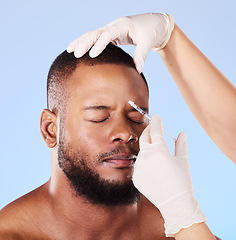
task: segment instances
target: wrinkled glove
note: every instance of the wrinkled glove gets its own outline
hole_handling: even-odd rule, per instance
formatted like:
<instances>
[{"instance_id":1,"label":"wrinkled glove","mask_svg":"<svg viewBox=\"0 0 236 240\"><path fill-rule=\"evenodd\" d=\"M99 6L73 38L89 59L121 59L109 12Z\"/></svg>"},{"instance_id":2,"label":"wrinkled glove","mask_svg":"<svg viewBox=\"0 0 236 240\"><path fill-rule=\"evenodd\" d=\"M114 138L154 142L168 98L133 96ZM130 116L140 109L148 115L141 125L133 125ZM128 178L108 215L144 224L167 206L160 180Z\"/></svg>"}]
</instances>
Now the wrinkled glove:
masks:
<instances>
[{"instance_id":1,"label":"wrinkled glove","mask_svg":"<svg viewBox=\"0 0 236 240\"><path fill-rule=\"evenodd\" d=\"M174 20L172 16L162 13L146 13L148 14L143 14L119 18L119 19L114 21L102 28L97 29L86 33L77 39L72 42L67 48L67 52L73 52L76 57L81 57L92 47L89 53L90 57L94 58L100 54L110 42L117 45L133 45L137 46L134 55L134 61L136 68L139 73L142 71L145 60L148 54L151 49L158 50L162 49L167 43L170 37L174 27Z\"/></svg>"},{"instance_id":2,"label":"wrinkled glove","mask_svg":"<svg viewBox=\"0 0 236 240\"><path fill-rule=\"evenodd\" d=\"M176 140L175 155L173 156L168 149L167 145L164 139L162 121L158 115L154 115L152 118L151 124L145 129L140 138L140 150L134 167L133 180L134 184L139 191L146 197L160 210L165 222L165 232L167 237L174 237L175 234L183 228L189 227L195 223L205 222L206 218L203 214L197 202L194 197L190 171L187 153L186 137L185 133L181 133Z\"/></svg>"}]
</instances>

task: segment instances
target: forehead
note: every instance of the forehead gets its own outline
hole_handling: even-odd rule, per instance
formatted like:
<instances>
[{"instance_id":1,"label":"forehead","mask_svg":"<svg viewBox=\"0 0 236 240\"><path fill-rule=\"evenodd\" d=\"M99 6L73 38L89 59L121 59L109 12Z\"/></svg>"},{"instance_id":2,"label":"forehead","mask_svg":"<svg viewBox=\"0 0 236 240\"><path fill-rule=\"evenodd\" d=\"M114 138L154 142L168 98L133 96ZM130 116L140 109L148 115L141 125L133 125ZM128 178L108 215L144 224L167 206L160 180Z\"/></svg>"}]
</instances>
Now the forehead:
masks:
<instances>
[{"instance_id":1,"label":"forehead","mask_svg":"<svg viewBox=\"0 0 236 240\"><path fill-rule=\"evenodd\" d=\"M130 67L122 65L108 64L103 65L87 66L79 66L74 72L71 76L70 80L68 83L68 92L70 95L70 101L75 101L79 104L84 104L93 101L98 102L100 101L110 103L113 101L126 102L129 100L138 101L143 104L147 106L148 102L148 89L146 84L142 77L138 74L136 70Z\"/></svg>"}]
</instances>

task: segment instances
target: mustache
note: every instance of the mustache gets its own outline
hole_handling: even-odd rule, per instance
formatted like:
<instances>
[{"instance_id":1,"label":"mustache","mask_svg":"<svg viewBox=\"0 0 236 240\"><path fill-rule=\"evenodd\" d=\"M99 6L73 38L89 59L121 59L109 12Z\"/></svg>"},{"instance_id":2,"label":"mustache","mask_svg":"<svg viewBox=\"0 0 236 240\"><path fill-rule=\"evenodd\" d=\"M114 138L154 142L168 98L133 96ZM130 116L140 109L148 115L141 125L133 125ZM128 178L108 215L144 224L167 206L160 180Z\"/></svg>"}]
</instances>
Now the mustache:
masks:
<instances>
[{"instance_id":1,"label":"mustache","mask_svg":"<svg viewBox=\"0 0 236 240\"><path fill-rule=\"evenodd\" d=\"M133 155L137 156L139 151L135 149L129 149L123 146L119 146L115 148L108 152L102 153L97 156L98 160L101 161L105 158L109 158L111 156L120 154L124 154L124 153L129 155Z\"/></svg>"}]
</instances>

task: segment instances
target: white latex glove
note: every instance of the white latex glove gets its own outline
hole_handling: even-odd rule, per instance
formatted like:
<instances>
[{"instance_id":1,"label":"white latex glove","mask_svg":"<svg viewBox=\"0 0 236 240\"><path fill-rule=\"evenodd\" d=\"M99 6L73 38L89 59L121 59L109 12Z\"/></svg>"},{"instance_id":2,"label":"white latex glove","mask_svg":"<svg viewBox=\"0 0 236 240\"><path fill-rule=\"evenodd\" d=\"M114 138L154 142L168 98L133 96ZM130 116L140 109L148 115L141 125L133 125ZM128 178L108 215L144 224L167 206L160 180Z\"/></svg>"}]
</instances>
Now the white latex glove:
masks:
<instances>
[{"instance_id":1,"label":"white latex glove","mask_svg":"<svg viewBox=\"0 0 236 240\"><path fill-rule=\"evenodd\" d=\"M134 61L136 68L139 73L142 71L144 63L149 51L153 48L155 50L159 50L163 48L167 43L170 37L174 27L174 20L172 16L166 14L160 13L146 13L148 14L143 14L119 18L119 19L114 21L102 28L88 32L72 42L67 48L67 50L69 53L74 51L74 55L79 58L81 57L92 47L89 53L90 57L94 58L100 54L110 42L117 45L133 45L137 46L134 55Z\"/></svg>"},{"instance_id":2,"label":"white latex glove","mask_svg":"<svg viewBox=\"0 0 236 240\"><path fill-rule=\"evenodd\" d=\"M152 118L151 124L145 129L140 138L140 150L134 167L133 180L134 184L138 190L154 204L160 211L165 221L165 232L167 237L173 237L182 228L190 227L193 223L205 222L206 218L203 214L197 202L194 197L190 171L187 153L186 137L185 133L180 133L176 141L175 152L174 157L169 151L163 135L163 128L161 119L158 115L154 115Z\"/></svg>"}]
</instances>

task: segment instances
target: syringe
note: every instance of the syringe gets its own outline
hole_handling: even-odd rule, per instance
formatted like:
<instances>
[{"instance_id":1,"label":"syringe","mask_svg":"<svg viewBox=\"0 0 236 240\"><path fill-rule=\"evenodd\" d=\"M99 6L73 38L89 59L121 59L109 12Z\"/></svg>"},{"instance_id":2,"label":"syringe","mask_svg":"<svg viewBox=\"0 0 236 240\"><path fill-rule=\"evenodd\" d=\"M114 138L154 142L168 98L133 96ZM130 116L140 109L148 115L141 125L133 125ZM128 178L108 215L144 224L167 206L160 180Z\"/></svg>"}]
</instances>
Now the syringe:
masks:
<instances>
[{"instance_id":1,"label":"syringe","mask_svg":"<svg viewBox=\"0 0 236 240\"><path fill-rule=\"evenodd\" d=\"M145 117L149 120L151 121L152 118L143 110L132 101L130 100L127 102L135 109ZM165 133L167 134L176 141L176 138L175 138L169 133L164 129Z\"/></svg>"}]
</instances>

